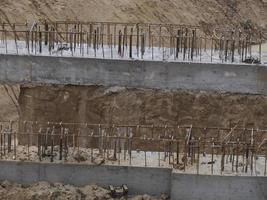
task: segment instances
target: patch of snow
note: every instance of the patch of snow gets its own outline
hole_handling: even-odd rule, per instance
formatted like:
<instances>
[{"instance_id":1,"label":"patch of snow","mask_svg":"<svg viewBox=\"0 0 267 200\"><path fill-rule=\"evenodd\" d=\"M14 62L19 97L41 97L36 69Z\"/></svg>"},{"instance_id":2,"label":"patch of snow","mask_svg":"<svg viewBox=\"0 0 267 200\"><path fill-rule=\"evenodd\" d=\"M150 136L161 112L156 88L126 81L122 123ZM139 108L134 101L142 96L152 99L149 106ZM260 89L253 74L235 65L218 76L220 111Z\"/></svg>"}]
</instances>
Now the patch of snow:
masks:
<instances>
[{"instance_id":1,"label":"patch of snow","mask_svg":"<svg viewBox=\"0 0 267 200\"><path fill-rule=\"evenodd\" d=\"M138 60L174 62L204 63L231 63L231 56L229 53L227 62L224 61L224 55L218 51L212 51L209 49L200 49L198 53L196 51L194 54L194 58L192 61L190 58L189 48L183 57L183 52L179 52L177 59L175 55L174 50L170 48L148 47L145 48L145 52L143 56L141 55L140 48L139 50L135 47L132 48L132 58L130 58L130 51L129 46L125 48L121 55L118 54L118 46L114 46L104 45L102 48L101 44L98 49L94 50L94 48L86 44L81 45L77 46L75 50L71 51L70 44L64 43L55 44L55 49L49 52L49 48L42 43L42 51L40 54L38 44L30 45L30 48L27 48L25 41L18 41L9 40L5 41L0 41L0 54L8 54L31 55L46 56L67 57L94 58L124 60ZM262 57L262 64L267 63L267 49L262 47L261 59ZM253 46L251 56L254 58L259 58L259 49L257 46ZM234 56L234 63L242 63L241 56L236 52Z\"/></svg>"},{"instance_id":2,"label":"patch of snow","mask_svg":"<svg viewBox=\"0 0 267 200\"><path fill-rule=\"evenodd\" d=\"M120 92L126 89L124 88L126 87L113 86L115 87L111 87L105 90L104 92L105 96L107 94Z\"/></svg>"}]
</instances>

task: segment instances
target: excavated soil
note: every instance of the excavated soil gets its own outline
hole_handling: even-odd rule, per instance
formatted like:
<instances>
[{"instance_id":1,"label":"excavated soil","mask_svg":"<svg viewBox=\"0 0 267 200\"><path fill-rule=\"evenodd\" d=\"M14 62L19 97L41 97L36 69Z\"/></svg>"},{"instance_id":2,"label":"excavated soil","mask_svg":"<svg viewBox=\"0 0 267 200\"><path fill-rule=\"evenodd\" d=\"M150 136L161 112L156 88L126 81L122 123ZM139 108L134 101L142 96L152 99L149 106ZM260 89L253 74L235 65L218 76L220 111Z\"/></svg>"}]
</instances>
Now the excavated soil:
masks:
<instances>
[{"instance_id":1,"label":"excavated soil","mask_svg":"<svg viewBox=\"0 0 267 200\"><path fill-rule=\"evenodd\" d=\"M109 193L109 190L95 185L89 185L82 187L76 187L69 185L64 185L60 183L55 183L51 184L46 182L40 182L33 184L29 186L25 186L4 181L0 185L0 199L3 200L68 200L98 200L96 199L103 200L121 199L122 200L127 199L126 197L116 198L112 198ZM139 195L137 196L129 197L128 200L162 200L167 199L166 195L162 195L162 196L158 198L147 195Z\"/></svg>"},{"instance_id":2,"label":"excavated soil","mask_svg":"<svg viewBox=\"0 0 267 200\"><path fill-rule=\"evenodd\" d=\"M13 121L18 120L18 110L14 103L12 101L8 94L6 92L3 85L0 85L0 109L1 107L0 116L0 121L7 121L11 120ZM17 97L18 95L19 97L19 86L15 85L16 86L12 86L14 91ZM11 97L14 97L11 92L10 87L9 88L9 94L13 96ZM14 98L13 98L16 104L17 102L18 101Z\"/></svg>"},{"instance_id":3,"label":"excavated soil","mask_svg":"<svg viewBox=\"0 0 267 200\"><path fill-rule=\"evenodd\" d=\"M206 27L214 25L240 25L244 26L251 25L266 27L267 23L267 4L266 0L186 0L188 1L180 0L89 0L44 0L40 1L36 0L21 0L17 1L11 0L0 0L0 20L8 22L18 22L33 21L38 19L59 20L103 21L124 22L142 22L169 23L199 25Z\"/></svg>"},{"instance_id":4,"label":"excavated soil","mask_svg":"<svg viewBox=\"0 0 267 200\"><path fill-rule=\"evenodd\" d=\"M29 87L23 86L20 92L19 101L22 113L21 120L48 122L85 122L93 124L131 124L135 125L139 124L172 125L188 125L208 127L232 127L237 124L241 127L257 127L264 128L266 125L267 111L267 97L262 95L251 95L210 92L192 91L171 91L153 90L129 89L118 87L107 88L98 86L47 86Z\"/></svg>"}]
</instances>

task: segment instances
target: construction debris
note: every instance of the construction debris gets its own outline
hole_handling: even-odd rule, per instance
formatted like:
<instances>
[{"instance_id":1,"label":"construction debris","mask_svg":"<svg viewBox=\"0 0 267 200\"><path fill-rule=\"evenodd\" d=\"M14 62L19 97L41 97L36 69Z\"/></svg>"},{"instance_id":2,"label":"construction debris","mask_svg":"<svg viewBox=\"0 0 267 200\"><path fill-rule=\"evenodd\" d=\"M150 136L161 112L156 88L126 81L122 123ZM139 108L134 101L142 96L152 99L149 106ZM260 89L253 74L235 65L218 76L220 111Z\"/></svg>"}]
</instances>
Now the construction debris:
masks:
<instances>
[{"instance_id":1,"label":"construction debris","mask_svg":"<svg viewBox=\"0 0 267 200\"><path fill-rule=\"evenodd\" d=\"M14 184L7 181L5 181L0 184L0 199L7 200L20 200L24 199L31 200L53 200L57 199L58 200L67 200L65 199L74 200L93 200L97 199L106 200L120 199L121 200L125 199L132 200L166 200L168 199L166 195L162 195L161 197L154 197L146 195L142 195L121 197L114 197L111 195L109 190L95 185L89 185L82 187L75 187L70 185L66 185L59 183L54 183L40 182L27 186L18 184Z\"/></svg>"},{"instance_id":2,"label":"construction debris","mask_svg":"<svg viewBox=\"0 0 267 200\"><path fill-rule=\"evenodd\" d=\"M127 199L128 194L129 190L128 192L128 187L125 185L120 186L122 187L115 187L111 185L109 187L110 193L113 198L120 197L118 198L122 197L126 197Z\"/></svg>"}]
</instances>

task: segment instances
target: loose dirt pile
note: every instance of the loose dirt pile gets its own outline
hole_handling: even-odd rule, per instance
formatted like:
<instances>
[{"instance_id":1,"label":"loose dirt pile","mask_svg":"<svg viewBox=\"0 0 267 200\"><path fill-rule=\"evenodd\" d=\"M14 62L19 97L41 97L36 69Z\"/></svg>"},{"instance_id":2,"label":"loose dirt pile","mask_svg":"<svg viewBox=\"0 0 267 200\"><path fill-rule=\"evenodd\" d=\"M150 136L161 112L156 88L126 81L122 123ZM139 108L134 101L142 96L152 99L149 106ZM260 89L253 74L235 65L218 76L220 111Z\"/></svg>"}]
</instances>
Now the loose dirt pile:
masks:
<instances>
[{"instance_id":1,"label":"loose dirt pile","mask_svg":"<svg viewBox=\"0 0 267 200\"><path fill-rule=\"evenodd\" d=\"M110 195L108 190L98 186L94 185L88 185L84 187L76 187L69 185L64 185L60 183L55 183L51 184L46 182L41 182L28 186L24 186L17 184L13 184L9 182L5 181L0 184L0 199L3 200L68 200L98 200L96 199L103 200L110 200L114 199ZM145 195L140 195L128 198L130 200L162 200L167 199L164 194L163 196L158 198ZM122 200L127 198L122 197L123 198L117 198Z\"/></svg>"},{"instance_id":2,"label":"loose dirt pile","mask_svg":"<svg viewBox=\"0 0 267 200\"><path fill-rule=\"evenodd\" d=\"M264 0L186 0L188 1L180 0L89 0L44 0L40 1L36 0L22 0L18 1L10 0L0 0L0 18L2 21L21 22L25 22L25 20L33 21L37 19L62 20L100 21L131 22L177 23L182 23L194 25L202 25L206 26L215 25L248 25L250 24L258 26L266 27L267 23L267 2Z\"/></svg>"}]
</instances>

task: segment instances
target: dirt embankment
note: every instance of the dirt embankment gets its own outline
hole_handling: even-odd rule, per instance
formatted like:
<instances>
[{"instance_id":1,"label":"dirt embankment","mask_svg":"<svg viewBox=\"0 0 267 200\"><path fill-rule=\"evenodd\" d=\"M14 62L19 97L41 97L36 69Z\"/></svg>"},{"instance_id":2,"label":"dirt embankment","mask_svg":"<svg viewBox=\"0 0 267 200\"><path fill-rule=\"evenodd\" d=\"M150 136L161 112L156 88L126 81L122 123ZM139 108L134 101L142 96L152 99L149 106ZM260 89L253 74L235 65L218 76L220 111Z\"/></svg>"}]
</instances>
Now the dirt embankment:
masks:
<instances>
[{"instance_id":1,"label":"dirt embankment","mask_svg":"<svg viewBox=\"0 0 267 200\"><path fill-rule=\"evenodd\" d=\"M128 89L117 87L109 88L93 86L86 87L80 86L57 86L51 87L41 86L39 87L22 87L19 102L21 106L22 114L22 120L65 122L85 122L95 124L101 123L120 124L148 124L189 125L209 127L212 126L226 127L233 126L237 123L242 127L265 127L267 115L267 97L258 95L247 95L211 92L168 91L152 90Z\"/></svg>"},{"instance_id":2,"label":"dirt embankment","mask_svg":"<svg viewBox=\"0 0 267 200\"><path fill-rule=\"evenodd\" d=\"M10 0L0 0L0 19L3 21L19 22L32 21L38 19L61 20L103 21L128 22L139 22L172 23L181 23L195 25L225 25L237 25L249 23L266 28L267 22L267 4L266 0L186 0L188 1L180 0L89 0L44 0L40 1L36 0L22 0L18 1Z\"/></svg>"},{"instance_id":3,"label":"dirt embankment","mask_svg":"<svg viewBox=\"0 0 267 200\"><path fill-rule=\"evenodd\" d=\"M15 99L15 103L17 102L11 90L11 87L7 86L6 89L8 89L9 94L6 91L3 85L0 85L0 109L1 107L0 116L0 121L18 120L18 110L14 103L11 99L9 95L13 96L12 97L14 101ZM15 85L17 86L12 86L14 92L16 96L19 96L19 86Z\"/></svg>"}]
</instances>

